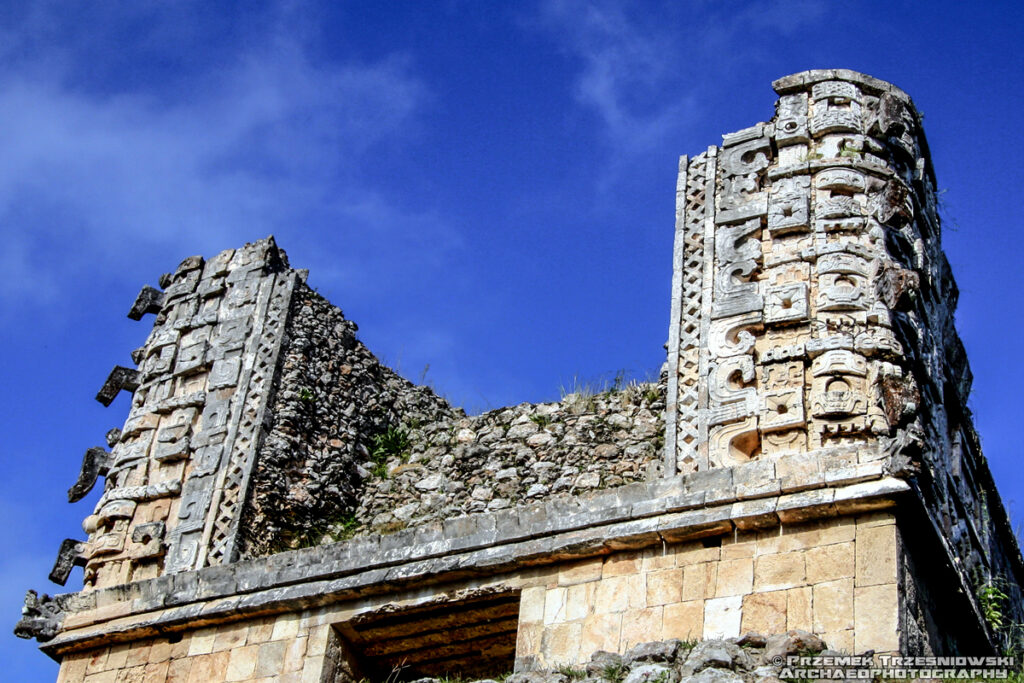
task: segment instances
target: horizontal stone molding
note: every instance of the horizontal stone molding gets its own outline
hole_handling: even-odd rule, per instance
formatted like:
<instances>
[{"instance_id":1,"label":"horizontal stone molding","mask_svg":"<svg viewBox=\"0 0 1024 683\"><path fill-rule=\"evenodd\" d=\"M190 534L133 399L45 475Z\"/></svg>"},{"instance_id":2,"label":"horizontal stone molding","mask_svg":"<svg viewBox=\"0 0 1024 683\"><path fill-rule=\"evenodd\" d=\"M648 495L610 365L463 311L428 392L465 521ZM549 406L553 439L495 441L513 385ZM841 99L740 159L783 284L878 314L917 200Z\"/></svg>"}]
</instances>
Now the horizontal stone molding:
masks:
<instances>
[{"instance_id":1,"label":"horizontal stone molding","mask_svg":"<svg viewBox=\"0 0 1024 683\"><path fill-rule=\"evenodd\" d=\"M739 499L734 480L743 467L710 471L624 487L586 498L552 499L536 505L458 518L397 533L280 553L273 556L202 569L99 590L61 596L68 609L62 632L40 648L55 657L102 642L119 642L236 618L246 614L280 612L339 602L412 584L417 586L477 576L491 576L528 567L728 533L735 529L761 528L890 507L911 488L905 481L884 475L878 462L849 469L848 478L797 492L785 492L778 486L759 496Z\"/></svg>"}]
</instances>

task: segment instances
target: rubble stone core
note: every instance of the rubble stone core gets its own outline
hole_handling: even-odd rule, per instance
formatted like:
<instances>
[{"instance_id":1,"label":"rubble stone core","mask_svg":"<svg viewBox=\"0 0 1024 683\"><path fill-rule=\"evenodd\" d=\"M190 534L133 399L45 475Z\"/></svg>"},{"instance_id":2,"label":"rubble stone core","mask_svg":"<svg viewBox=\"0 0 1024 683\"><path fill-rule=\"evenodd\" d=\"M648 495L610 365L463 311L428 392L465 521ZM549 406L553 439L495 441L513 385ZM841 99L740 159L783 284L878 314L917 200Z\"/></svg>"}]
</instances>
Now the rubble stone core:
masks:
<instances>
[{"instance_id":1,"label":"rubble stone core","mask_svg":"<svg viewBox=\"0 0 1024 683\"><path fill-rule=\"evenodd\" d=\"M358 681L458 674L479 677L587 664L596 650L624 654L649 641L717 639L808 631L836 650L859 653L980 654L1022 648L1024 562L965 406L972 378L953 320L957 291L941 247L934 177L919 116L908 96L888 83L846 70L819 70L779 79L775 115L680 163L668 354L661 381L572 394L559 403L524 404L472 417L386 368L356 339L356 325L309 287L271 237L206 259L194 256L139 294L128 317L157 316L133 367L115 367L96 398L108 406L122 389L133 393L124 428L107 433L107 448L89 448L68 500L79 501L103 476L103 496L82 525L88 538L63 541L51 578L62 586L76 566L84 567L83 590L51 597L30 592L15 631L61 662L60 681Z\"/></svg>"}]
</instances>

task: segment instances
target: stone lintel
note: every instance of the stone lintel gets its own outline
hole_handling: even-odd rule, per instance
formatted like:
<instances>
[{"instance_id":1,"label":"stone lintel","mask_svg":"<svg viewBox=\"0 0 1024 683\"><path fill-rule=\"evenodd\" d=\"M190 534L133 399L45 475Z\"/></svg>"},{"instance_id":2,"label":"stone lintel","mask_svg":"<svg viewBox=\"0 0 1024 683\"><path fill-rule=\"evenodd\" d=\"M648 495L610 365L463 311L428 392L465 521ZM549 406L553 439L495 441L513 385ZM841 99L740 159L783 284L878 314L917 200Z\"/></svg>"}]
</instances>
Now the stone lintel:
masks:
<instances>
[{"instance_id":1,"label":"stone lintel","mask_svg":"<svg viewBox=\"0 0 1024 683\"><path fill-rule=\"evenodd\" d=\"M63 632L40 648L53 657L106 642L134 640L155 633L229 620L244 614L284 612L348 600L409 585L421 586L473 577L493 576L537 566L729 533L734 529L763 528L788 521L806 521L840 514L836 501L844 502L843 514L894 507L910 487L904 480L880 476L871 481L680 510L667 503L660 513L637 517L621 489L588 499L549 501L542 507L577 506L578 512L547 519L536 510L508 510L463 518L458 526L427 531L415 528L387 536L376 536L305 549L78 594L61 596L68 609ZM685 476L636 486L650 495L664 495L669 483L680 493ZM607 510L597 506L612 503L615 495L620 504ZM523 512L524 527L513 526ZM505 541L495 545L496 530Z\"/></svg>"}]
</instances>

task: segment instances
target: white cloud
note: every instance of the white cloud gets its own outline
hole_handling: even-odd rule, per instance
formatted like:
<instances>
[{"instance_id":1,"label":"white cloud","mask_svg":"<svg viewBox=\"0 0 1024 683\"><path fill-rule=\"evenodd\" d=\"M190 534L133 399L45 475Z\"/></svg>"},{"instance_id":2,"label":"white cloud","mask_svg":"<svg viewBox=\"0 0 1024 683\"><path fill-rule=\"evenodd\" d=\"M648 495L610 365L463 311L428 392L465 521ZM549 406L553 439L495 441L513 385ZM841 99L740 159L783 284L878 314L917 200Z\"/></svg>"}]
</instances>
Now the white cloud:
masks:
<instances>
[{"instance_id":1,"label":"white cloud","mask_svg":"<svg viewBox=\"0 0 1024 683\"><path fill-rule=\"evenodd\" d=\"M416 129L418 115L430 95L407 59L397 56L369 63L316 63L287 27L277 25L264 36L248 36L247 47L225 63L202 70L172 97L155 85L103 90L77 87L69 76L76 53L58 49L45 63L8 61L0 73L0 147L5 151L0 170L0 222L9 241L0 261L8 273L33 276L30 291L18 277L0 279L0 306L25 297L37 300L52 297L74 276L122 266L125 252L207 253L276 232L285 247L321 240L330 243L357 232L362 244L381 246L383 239L400 248L393 232L414 224L424 260L437 259L458 243L458 235L436 215L401 207L395 187L380 191L360 178L360 168L370 155L391 149ZM346 264L351 270L372 267L365 258ZM344 269L346 254L335 253Z\"/></svg>"},{"instance_id":2,"label":"white cloud","mask_svg":"<svg viewBox=\"0 0 1024 683\"><path fill-rule=\"evenodd\" d=\"M604 128L606 138L617 154L627 155L647 152L660 142L669 128L683 125L693 104L691 94L685 91L667 92L662 86L672 79L679 47L673 37L662 28L644 25L639 17L628 15L625 5L610 1L593 3L576 0L551 0L541 5L541 23L563 38L569 50L582 60L582 69L576 81L576 95L579 102L597 114Z\"/></svg>"},{"instance_id":3,"label":"white cloud","mask_svg":"<svg viewBox=\"0 0 1024 683\"><path fill-rule=\"evenodd\" d=\"M654 3L656 10L620 0L541 0L539 23L582 63L575 81L577 101L597 115L612 156L610 172L621 172L625 161L660 149L670 137L692 126L698 119L714 113L702 108L700 93L758 63L765 35L777 35L780 40L822 19L828 6L821 0L775 0L771 2L743 3L700 0Z\"/></svg>"}]
</instances>

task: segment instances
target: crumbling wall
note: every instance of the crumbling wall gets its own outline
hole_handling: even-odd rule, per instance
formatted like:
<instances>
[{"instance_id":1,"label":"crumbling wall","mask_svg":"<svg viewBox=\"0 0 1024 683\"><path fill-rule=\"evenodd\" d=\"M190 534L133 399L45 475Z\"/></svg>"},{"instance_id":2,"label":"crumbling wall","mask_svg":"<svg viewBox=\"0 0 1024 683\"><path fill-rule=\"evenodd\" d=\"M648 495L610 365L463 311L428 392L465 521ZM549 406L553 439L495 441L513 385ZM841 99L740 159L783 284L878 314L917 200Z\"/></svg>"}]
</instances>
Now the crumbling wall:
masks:
<instances>
[{"instance_id":1,"label":"crumbling wall","mask_svg":"<svg viewBox=\"0 0 1024 683\"><path fill-rule=\"evenodd\" d=\"M362 481L360 464L371 456L375 438L402 423L447 423L464 415L426 387L414 385L381 364L356 337L357 325L305 284L297 286L291 302L270 417L271 422L257 459L244 527L246 554L258 555L310 542L310 538L319 538L331 523L357 507Z\"/></svg>"},{"instance_id":2,"label":"crumbling wall","mask_svg":"<svg viewBox=\"0 0 1024 683\"><path fill-rule=\"evenodd\" d=\"M358 529L386 532L425 522L488 510L497 510L549 496L611 487L660 477L664 403L664 383L644 383L594 394L574 393L557 403L521 404L476 416L429 423L406 420L401 427L407 431L408 445L399 452L386 455L383 463L363 462L364 489L349 529L333 528L324 540L332 540Z\"/></svg>"}]
</instances>

